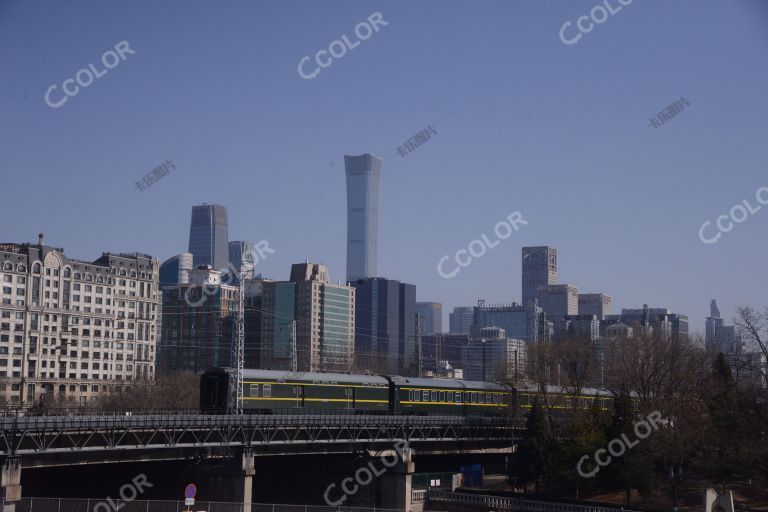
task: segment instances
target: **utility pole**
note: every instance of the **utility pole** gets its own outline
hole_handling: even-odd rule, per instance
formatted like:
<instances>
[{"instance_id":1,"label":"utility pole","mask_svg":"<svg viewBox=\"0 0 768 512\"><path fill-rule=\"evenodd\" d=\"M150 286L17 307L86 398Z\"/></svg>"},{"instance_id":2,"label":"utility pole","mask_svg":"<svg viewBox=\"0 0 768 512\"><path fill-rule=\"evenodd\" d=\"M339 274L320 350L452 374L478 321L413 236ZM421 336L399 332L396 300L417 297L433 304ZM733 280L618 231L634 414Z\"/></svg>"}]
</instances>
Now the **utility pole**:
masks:
<instances>
[{"instance_id":1,"label":"utility pole","mask_svg":"<svg viewBox=\"0 0 768 512\"><path fill-rule=\"evenodd\" d=\"M297 343L297 325L295 319L291 323L290 355L290 369L293 373L298 371Z\"/></svg>"},{"instance_id":2,"label":"utility pole","mask_svg":"<svg viewBox=\"0 0 768 512\"><path fill-rule=\"evenodd\" d=\"M235 315L232 341L231 362L232 373L230 376L229 386L230 402L230 413L236 415L242 415L243 411L243 384L244 350L244 301L245 297L244 268L241 265L238 283L237 307ZM220 293L224 293L223 292L220 285Z\"/></svg>"},{"instance_id":3,"label":"utility pole","mask_svg":"<svg viewBox=\"0 0 768 512\"><path fill-rule=\"evenodd\" d=\"M420 327L420 320L421 316L420 313L416 313L416 327L417 361L417 366L418 370L417 377L422 377L422 349Z\"/></svg>"}]
</instances>

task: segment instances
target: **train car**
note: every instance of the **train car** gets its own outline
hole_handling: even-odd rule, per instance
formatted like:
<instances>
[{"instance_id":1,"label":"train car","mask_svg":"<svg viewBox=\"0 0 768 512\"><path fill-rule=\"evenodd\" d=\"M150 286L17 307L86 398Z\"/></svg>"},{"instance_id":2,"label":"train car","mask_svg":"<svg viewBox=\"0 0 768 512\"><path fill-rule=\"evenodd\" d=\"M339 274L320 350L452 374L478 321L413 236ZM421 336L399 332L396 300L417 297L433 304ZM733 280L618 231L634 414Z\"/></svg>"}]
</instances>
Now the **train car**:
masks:
<instances>
[{"instance_id":1,"label":"train car","mask_svg":"<svg viewBox=\"0 0 768 512\"><path fill-rule=\"evenodd\" d=\"M393 413L407 415L505 415L510 413L514 400L514 389L501 384L450 379L418 378L392 376L387 378L392 382L393 404Z\"/></svg>"},{"instance_id":2,"label":"train car","mask_svg":"<svg viewBox=\"0 0 768 512\"><path fill-rule=\"evenodd\" d=\"M574 397L572 392L565 388L557 386L547 386L546 390L549 404L552 409L556 411L571 410L574 404L573 399L577 400L577 408L585 410L591 408L596 402L600 410L609 412L612 411L614 394L610 391L606 389L594 388L582 388L578 396ZM534 399L538 397L540 403L544 406L541 391L538 386L530 385L518 389L517 393L518 397L518 404L521 410L530 410L533 404Z\"/></svg>"},{"instance_id":3,"label":"train car","mask_svg":"<svg viewBox=\"0 0 768 512\"><path fill-rule=\"evenodd\" d=\"M329 373L273 371L269 370L243 370L243 409L245 413L270 414L300 410L311 412L326 412L331 411L352 414L386 414L390 412L390 383L386 378L376 376ZM205 412L219 412L227 410L228 392L230 371L226 369L212 369L201 376L201 409Z\"/></svg>"}]
</instances>

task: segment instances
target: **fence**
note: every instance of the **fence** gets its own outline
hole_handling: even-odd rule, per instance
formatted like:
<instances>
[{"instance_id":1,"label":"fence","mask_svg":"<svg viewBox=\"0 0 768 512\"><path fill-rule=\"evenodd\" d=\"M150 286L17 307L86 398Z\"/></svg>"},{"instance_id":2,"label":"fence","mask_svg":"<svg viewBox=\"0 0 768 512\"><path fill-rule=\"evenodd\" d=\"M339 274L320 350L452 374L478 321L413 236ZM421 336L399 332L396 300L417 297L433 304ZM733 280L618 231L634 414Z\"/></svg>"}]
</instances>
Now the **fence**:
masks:
<instances>
[{"instance_id":1,"label":"fence","mask_svg":"<svg viewBox=\"0 0 768 512\"><path fill-rule=\"evenodd\" d=\"M98 499L23 498L16 506L16 512L114 512L118 511L123 512L184 512L188 510L192 512L403 512L402 510L374 508L350 507L335 507L304 505L263 504L252 504L249 510L244 510L243 504L220 502L197 502L194 506L186 507L183 501L143 501L139 500L129 501L117 499L104 500ZM5 503L0 498L0 511Z\"/></svg>"},{"instance_id":2,"label":"fence","mask_svg":"<svg viewBox=\"0 0 768 512\"><path fill-rule=\"evenodd\" d=\"M427 502L440 503L455 503L486 508L493 510L513 510L517 512L616 512L620 510L624 512L636 512L630 509L620 507L602 506L594 504L581 504L546 501L522 498L475 494L456 493L440 491L429 491L427 498Z\"/></svg>"}]
</instances>

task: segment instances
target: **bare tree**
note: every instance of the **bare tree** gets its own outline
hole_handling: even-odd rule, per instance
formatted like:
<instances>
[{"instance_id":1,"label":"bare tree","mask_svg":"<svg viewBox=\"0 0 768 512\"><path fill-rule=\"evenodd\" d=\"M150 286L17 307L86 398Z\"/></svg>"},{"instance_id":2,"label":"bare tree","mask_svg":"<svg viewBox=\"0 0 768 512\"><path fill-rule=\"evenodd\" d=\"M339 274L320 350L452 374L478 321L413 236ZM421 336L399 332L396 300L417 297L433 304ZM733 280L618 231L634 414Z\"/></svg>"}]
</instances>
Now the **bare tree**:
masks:
<instances>
[{"instance_id":1,"label":"bare tree","mask_svg":"<svg viewBox=\"0 0 768 512\"><path fill-rule=\"evenodd\" d=\"M768 387L768 374L765 362L768 362L768 308L762 313L749 306L737 308L737 314L734 320L735 325L739 328L740 333L745 342L750 352L756 352L762 355L763 360L763 364L754 365L751 361L747 363L751 370L757 370L760 374L764 382Z\"/></svg>"},{"instance_id":2,"label":"bare tree","mask_svg":"<svg viewBox=\"0 0 768 512\"><path fill-rule=\"evenodd\" d=\"M556 351L552 342L548 340L544 340L528 344L527 349L528 372L530 377L539 390L539 397L540 404L544 407L551 419L552 408L553 404L550 401L547 386L552 383L551 376L552 371L556 364Z\"/></svg>"},{"instance_id":3,"label":"bare tree","mask_svg":"<svg viewBox=\"0 0 768 512\"><path fill-rule=\"evenodd\" d=\"M595 346L590 340L576 335L569 335L556 343L555 348L557 361L561 370L562 384L566 389L571 398L571 419L575 421L579 407L579 399L588 383L593 380L597 369L597 363L595 355Z\"/></svg>"},{"instance_id":4,"label":"bare tree","mask_svg":"<svg viewBox=\"0 0 768 512\"><path fill-rule=\"evenodd\" d=\"M199 376L192 372L179 372L166 373L156 381L145 381L137 382L123 391L103 394L96 401L95 408L107 411L174 410L195 410L199 408Z\"/></svg>"}]
</instances>

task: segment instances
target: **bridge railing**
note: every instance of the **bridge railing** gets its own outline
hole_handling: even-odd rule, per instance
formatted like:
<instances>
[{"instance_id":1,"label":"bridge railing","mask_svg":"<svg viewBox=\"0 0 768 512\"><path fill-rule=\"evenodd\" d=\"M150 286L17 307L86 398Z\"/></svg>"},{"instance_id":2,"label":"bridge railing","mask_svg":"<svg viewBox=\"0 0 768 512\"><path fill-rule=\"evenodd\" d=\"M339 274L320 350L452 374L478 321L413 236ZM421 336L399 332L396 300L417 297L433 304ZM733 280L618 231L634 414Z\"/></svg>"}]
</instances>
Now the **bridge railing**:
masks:
<instances>
[{"instance_id":1,"label":"bridge railing","mask_svg":"<svg viewBox=\"0 0 768 512\"><path fill-rule=\"evenodd\" d=\"M547 501L517 497L488 495L440 491L429 491L427 495L427 501L435 503L453 503L495 510L513 510L517 512L616 512L620 510L624 512L636 512L631 509L598 505L589 503L581 504Z\"/></svg>"},{"instance_id":2,"label":"bridge railing","mask_svg":"<svg viewBox=\"0 0 768 512\"><path fill-rule=\"evenodd\" d=\"M402 510L392 509L352 507L335 507L304 505L266 504L252 504L249 509L244 510L243 504L237 503L200 501L188 508L183 501L136 500L132 501L113 499L109 501L105 499L27 498L23 498L16 506L16 512L112 512L116 510L123 512L184 512L189 509L193 512L403 512ZM4 502L0 497L0 507Z\"/></svg>"},{"instance_id":3,"label":"bridge railing","mask_svg":"<svg viewBox=\"0 0 768 512\"><path fill-rule=\"evenodd\" d=\"M143 428L171 427L183 425L192 428L198 427L202 428L236 426L280 427L315 426L340 427L363 426L388 426L421 427L455 425L490 427L521 425L522 420L510 418L469 416L399 416L377 415L341 415L315 414L219 416L195 414L191 415L161 414L134 416L42 416L0 417L0 427L9 430L15 428L29 430L54 429L70 429L96 427L120 427Z\"/></svg>"},{"instance_id":4,"label":"bridge railing","mask_svg":"<svg viewBox=\"0 0 768 512\"><path fill-rule=\"evenodd\" d=\"M111 410L88 407L48 407L42 408L10 406L0 407L0 417L45 417L52 416L59 417L63 416L72 417L86 416L91 417L155 416L159 415L170 416L176 416L208 414L197 409L143 409L139 407L129 409ZM277 416L281 415L302 416L322 414L328 416L348 417L361 415L366 416L388 416L389 412L384 412L369 414L364 414L353 409L327 409L321 410L296 407L295 408L271 409L268 414L254 412L249 415L264 416ZM211 415L226 415L226 411L220 411ZM481 414L469 414L469 416L488 417ZM492 417L505 417L501 415Z\"/></svg>"}]
</instances>

